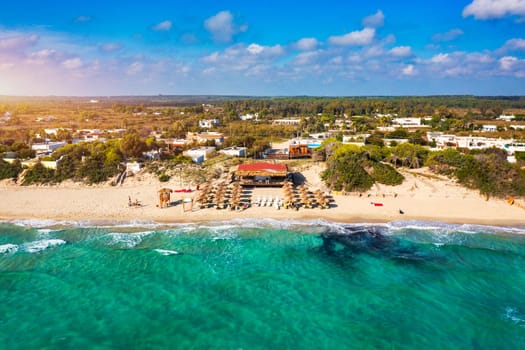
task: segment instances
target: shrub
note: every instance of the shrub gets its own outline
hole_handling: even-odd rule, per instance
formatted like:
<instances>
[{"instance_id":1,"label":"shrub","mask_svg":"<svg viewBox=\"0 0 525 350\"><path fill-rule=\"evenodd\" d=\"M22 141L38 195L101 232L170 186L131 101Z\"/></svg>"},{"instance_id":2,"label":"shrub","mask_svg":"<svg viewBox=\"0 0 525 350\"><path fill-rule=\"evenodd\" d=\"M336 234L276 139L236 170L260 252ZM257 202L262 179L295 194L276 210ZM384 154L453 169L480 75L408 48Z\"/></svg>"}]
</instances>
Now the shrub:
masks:
<instances>
[{"instance_id":1,"label":"shrub","mask_svg":"<svg viewBox=\"0 0 525 350\"><path fill-rule=\"evenodd\" d=\"M38 184L45 183L55 183L55 170L44 167L39 161L37 164L28 170L25 174L24 179L22 185Z\"/></svg>"},{"instance_id":2,"label":"shrub","mask_svg":"<svg viewBox=\"0 0 525 350\"><path fill-rule=\"evenodd\" d=\"M165 182L169 181L171 177L169 175L165 174L160 174L158 177L159 181L161 182Z\"/></svg>"},{"instance_id":3,"label":"shrub","mask_svg":"<svg viewBox=\"0 0 525 350\"><path fill-rule=\"evenodd\" d=\"M391 186L399 185L404 181L404 177L391 166L386 164L380 163L373 163L373 169L371 173L372 178L377 182L386 185L393 185Z\"/></svg>"},{"instance_id":4,"label":"shrub","mask_svg":"<svg viewBox=\"0 0 525 350\"><path fill-rule=\"evenodd\" d=\"M18 159L16 160L12 163L7 162L1 159L0 160L0 179L17 178L20 172L22 171L22 167L20 162Z\"/></svg>"}]
</instances>

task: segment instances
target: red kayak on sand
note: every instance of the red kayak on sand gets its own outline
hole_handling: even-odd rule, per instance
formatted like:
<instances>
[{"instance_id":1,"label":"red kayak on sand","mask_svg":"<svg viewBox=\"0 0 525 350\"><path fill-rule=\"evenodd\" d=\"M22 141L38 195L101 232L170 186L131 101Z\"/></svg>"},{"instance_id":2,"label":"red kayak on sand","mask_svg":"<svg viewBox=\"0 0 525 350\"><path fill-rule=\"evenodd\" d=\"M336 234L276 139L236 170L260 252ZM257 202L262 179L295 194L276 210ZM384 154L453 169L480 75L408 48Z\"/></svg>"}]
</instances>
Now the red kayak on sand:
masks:
<instances>
[{"instance_id":1,"label":"red kayak on sand","mask_svg":"<svg viewBox=\"0 0 525 350\"><path fill-rule=\"evenodd\" d=\"M373 203L375 207L376 206L383 206L383 204L381 203Z\"/></svg>"},{"instance_id":2,"label":"red kayak on sand","mask_svg":"<svg viewBox=\"0 0 525 350\"><path fill-rule=\"evenodd\" d=\"M193 191L190 189L178 189L173 192L182 193L190 193Z\"/></svg>"}]
</instances>

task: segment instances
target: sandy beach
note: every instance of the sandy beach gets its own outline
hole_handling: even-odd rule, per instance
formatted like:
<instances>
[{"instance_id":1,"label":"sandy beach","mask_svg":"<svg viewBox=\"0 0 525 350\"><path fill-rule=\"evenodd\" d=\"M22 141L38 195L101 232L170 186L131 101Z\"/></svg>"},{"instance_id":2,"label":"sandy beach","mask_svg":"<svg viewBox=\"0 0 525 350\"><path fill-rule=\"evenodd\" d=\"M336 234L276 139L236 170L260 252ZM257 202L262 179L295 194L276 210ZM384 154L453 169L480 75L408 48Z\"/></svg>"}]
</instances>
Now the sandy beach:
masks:
<instances>
[{"instance_id":1,"label":"sandy beach","mask_svg":"<svg viewBox=\"0 0 525 350\"><path fill-rule=\"evenodd\" d=\"M214 208L198 209L194 206L193 211L184 211L180 201L184 198L191 198L199 192L172 194L171 202L176 204L166 208L158 208L158 190L163 187L180 188L178 180L162 184L155 178L147 174L140 174L132 178L121 186L113 187L109 185L89 186L70 182L54 186L19 186L6 181L0 182L0 220L19 220L32 219L37 220L113 222L132 221L151 221L168 223L187 222L220 221L235 219L258 219L269 218L281 220L321 219L338 222L387 222L403 220L433 221L462 224L476 224L506 226L525 226L525 204L522 199L511 206L504 200L491 198L487 200L475 191L468 190L456 184L451 180L418 169L418 171L404 171L405 181L401 186L375 186L368 192L361 195L356 193L344 195L331 193L333 200L329 209L316 208L312 209L301 208L297 210L269 207L260 207L254 206L242 211L220 210ZM327 191L317 175L322 169L317 166L313 166L301 172L306 179L306 184L311 191L318 189ZM263 197L282 197L282 190L278 188L256 188L251 192L252 198ZM142 205L137 207L128 206L129 196L133 201L139 200ZM381 203L377 207L374 203Z\"/></svg>"}]
</instances>

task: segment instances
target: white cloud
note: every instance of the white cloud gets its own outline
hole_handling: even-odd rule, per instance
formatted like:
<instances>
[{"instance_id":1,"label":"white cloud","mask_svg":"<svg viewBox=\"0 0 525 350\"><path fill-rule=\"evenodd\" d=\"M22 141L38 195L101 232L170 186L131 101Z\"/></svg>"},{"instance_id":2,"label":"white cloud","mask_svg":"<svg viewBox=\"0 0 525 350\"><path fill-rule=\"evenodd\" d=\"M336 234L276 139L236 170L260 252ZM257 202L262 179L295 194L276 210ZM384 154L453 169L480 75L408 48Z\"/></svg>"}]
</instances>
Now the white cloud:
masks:
<instances>
[{"instance_id":1,"label":"white cloud","mask_svg":"<svg viewBox=\"0 0 525 350\"><path fill-rule=\"evenodd\" d=\"M75 69L80 68L83 64L82 60L80 58L76 57L77 58L68 59L62 62L62 66L63 66L68 69Z\"/></svg>"},{"instance_id":2,"label":"white cloud","mask_svg":"<svg viewBox=\"0 0 525 350\"><path fill-rule=\"evenodd\" d=\"M460 36L464 34L464 33L461 29L455 28L457 29L452 29L444 33L438 33L433 35L432 39L437 42L446 42L454 40Z\"/></svg>"},{"instance_id":3,"label":"white cloud","mask_svg":"<svg viewBox=\"0 0 525 350\"><path fill-rule=\"evenodd\" d=\"M335 64L338 65L343 63L343 57L341 56L337 56L335 57L329 61L331 64Z\"/></svg>"},{"instance_id":4,"label":"white cloud","mask_svg":"<svg viewBox=\"0 0 525 350\"><path fill-rule=\"evenodd\" d=\"M413 76L417 74L417 72L414 66L415 65L410 64L402 68L402 74L406 76Z\"/></svg>"},{"instance_id":5,"label":"white cloud","mask_svg":"<svg viewBox=\"0 0 525 350\"><path fill-rule=\"evenodd\" d=\"M519 60L515 57L511 56L506 56L499 59L500 68L503 70L508 71L513 69L513 68Z\"/></svg>"},{"instance_id":6,"label":"white cloud","mask_svg":"<svg viewBox=\"0 0 525 350\"><path fill-rule=\"evenodd\" d=\"M169 31L172 27L172 22L168 20L166 20L159 23L152 27L153 30L158 31Z\"/></svg>"},{"instance_id":7,"label":"white cloud","mask_svg":"<svg viewBox=\"0 0 525 350\"><path fill-rule=\"evenodd\" d=\"M519 59L513 56L506 56L499 59L499 64L503 74L513 76L519 78L525 78L525 59Z\"/></svg>"},{"instance_id":8,"label":"white cloud","mask_svg":"<svg viewBox=\"0 0 525 350\"><path fill-rule=\"evenodd\" d=\"M220 52L214 52L207 56L201 58L202 62L212 65L217 69L213 72L227 72L246 71L250 70L253 72L259 70L251 70L256 66L268 65L272 66L276 61L280 57L286 52L281 45L265 46L254 43L250 44L251 45L239 44L233 45Z\"/></svg>"},{"instance_id":9,"label":"white cloud","mask_svg":"<svg viewBox=\"0 0 525 350\"><path fill-rule=\"evenodd\" d=\"M30 57L37 58L47 58L56 54L56 50L50 49L43 49L36 52L31 53L30 56Z\"/></svg>"},{"instance_id":10,"label":"white cloud","mask_svg":"<svg viewBox=\"0 0 525 350\"><path fill-rule=\"evenodd\" d=\"M502 50L507 51L518 51L525 50L525 39L515 38L507 41L506 42L502 48Z\"/></svg>"},{"instance_id":11,"label":"white cloud","mask_svg":"<svg viewBox=\"0 0 525 350\"><path fill-rule=\"evenodd\" d=\"M390 50L389 49L389 54L396 57L407 57L412 55L412 50L410 46L397 46L399 47L395 47Z\"/></svg>"},{"instance_id":12,"label":"white cloud","mask_svg":"<svg viewBox=\"0 0 525 350\"><path fill-rule=\"evenodd\" d=\"M129 75L134 75L139 73L143 71L144 67L144 64L138 61L136 61L132 63L127 67L126 72Z\"/></svg>"},{"instance_id":13,"label":"white cloud","mask_svg":"<svg viewBox=\"0 0 525 350\"><path fill-rule=\"evenodd\" d=\"M300 53L295 57L294 62L295 65L310 65L315 63L319 55L319 52L315 51L306 51L308 52L304 52Z\"/></svg>"},{"instance_id":14,"label":"white cloud","mask_svg":"<svg viewBox=\"0 0 525 350\"><path fill-rule=\"evenodd\" d=\"M477 19L491 19L500 18L511 15L525 16L525 0L473 0L470 4L465 7L463 11L463 17L472 16Z\"/></svg>"},{"instance_id":15,"label":"white cloud","mask_svg":"<svg viewBox=\"0 0 525 350\"><path fill-rule=\"evenodd\" d=\"M249 52L254 55L259 54L264 50L263 46L256 44L250 44L247 48L248 52Z\"/></svg>"},{"instance_id":16,"label":"white cloud","mask_svg":"<svg viewBox=\"0 0 525 350\"><path fill-rule=\"evenodd\" d=\"M382 56L384 54L384 50L382 46L372 46L363 50L363 53L367 58L374 57Z\"/></svg>"},{"instance_id":17,"label":"white cloud","mask_svg":"<svg viewBox=\"0 0 525 350\"><path fill-rule=\"evenodd\" d=\"M450 54L446 54L440 53L436 55L435 55L431 58L431 62L433 63L442 64L450 63L452 61L449 55Z\"/></svg>"},{"instance_id":18,"label":"white cloud","mask_svg":"<svg viewBox=\"0 0 525 350\"><path fill-rule=\"evenodd\" d=\"M39 39L39 35L15 35L17 36L12 36L0 38L0 50L22 50L32 46L36 44Z\"/></svg>"},{"instance_id":19,"label":"white cloud","mask_svg":"<svg viewBox=\"0 0 525 350\"><path fill-rule=\"evenodd\" d=\"M294 47L302 51L309 51L317 49L318 43L317 39L313 38L302 38L294 44Z\"/></svg>"},{"instance_id":20,"label":"white cloud","mask_svg":"<svg viewBox=\"0 0 525 350\"><path fill-rule=\"evenodd\" d=\"M489 63L494 62L494 58L487 54L477 53L473 52L475 53L471 53L467 54L465 60L469 63L476 63L485 64Z\"/></svg>"},{"instance_id":21,"label":"white cloud","mask_svg":"<svg viewBox=\"0 0 525 350\"><path fill-rule=\"evenodd\" d=\"M221 11L215 15L205 20L204 25L207 30L211 33L214 41L220 43L227 43L232 41L234 35L240 32L244 32L248 29L248 25L243 25L239 27L236 27L233 22L233 15L228 11Z\"/></svg>"},{"instance_id":22,"label":"white cloud","mask_svg":"<svg viewBox=\"0 0 525 350\"><path fill-rule=\"evenodd\" d=\"M270 46L262 46L258 44L253 43L248 46L246 50L251 54L254 55L258 55L263 54L271 56L278 56L283 54L284 53L284 49L280 45Z\"/></svg>"},{"instance_id":23,"label":"white cloud","mask_svg":"<svg viewBox=\"0 0 525 350\"><path fill-rule=\"evenodd\" d=\"M219 52L213 52L213 53L209 55L204 57L203 60L205 62L213 63L218 61L220 56L219 57Z\"/></svg>"},{"instance_id":24,"label":"white cloud","mask_svg":"<svg viewBox=\"0 0 525 350\"><path fill-rule=\"evenodd\" d=\"M43 49L38 51L30 53L25 61L30 64L43 64L47 62L49 60L55 58L56 55L57 57L57 51L52 49Z\"/></svg>"},{"instance_id":25,"label":"white cloud","mask_svg":"<svg viewBox=\"0 0 525 350\"><path fill-rule=\"evenodd\" d=\"M351 32L341 36L332 36L328 39L330 44L344 46L362 46L370 44L373 40L375 36L375 28L364 28L363 30Z\"/></svg>"},{"instance_id":26,"label":"white cloud","mask_svg":"<svg viewBox=\"0 0 525 350\"><path fill-rule=\"evenodd\" d=\"M375 28L382 27L384 24L384 20L385 16L381 10L379 10L374 14L369 16L363 19L362 23L364 27L370 27Z\"/></svg>"}]
</instances>

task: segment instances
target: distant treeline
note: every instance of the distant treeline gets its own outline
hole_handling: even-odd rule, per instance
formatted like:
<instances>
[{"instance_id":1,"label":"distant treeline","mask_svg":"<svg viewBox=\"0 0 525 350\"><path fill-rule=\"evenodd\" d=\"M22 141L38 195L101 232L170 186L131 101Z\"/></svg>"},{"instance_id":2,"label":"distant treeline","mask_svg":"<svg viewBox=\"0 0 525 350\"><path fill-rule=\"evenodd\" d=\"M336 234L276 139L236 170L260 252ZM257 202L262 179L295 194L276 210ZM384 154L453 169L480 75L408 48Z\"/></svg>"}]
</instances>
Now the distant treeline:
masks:
<instances>
[{"instance_id":1,"label":"distant treeline","mask_svg":"<svg viewBox=\"0 0 525 350\"><path fill-rule=\"evenodd\" d=\"M263 98L225 101L222 105L226 115L238 114L247 111L257 112L265 114L288 116L328 114L333 115L371 115L379 113L384 114L397 114L401 117L434 115L439 108L474 110L478 113L489 117L497 115L507 109L520 109L525 108L525 96L497 97L453 96L401 96L397 97L303 97Z\"/></svg>"},{"instance_id":2,"label":"distant treeline","mask_svg":"<svg viewBox=\"0 0 525 350\"><path fill-rule=\"evenodd\" d=\"M291 105L297 113L308 113L319 112L319 108L311 107L323 107L330 104L340 104L346 107L353 106L361 106L363 112L371 109L366 106L378 107L383 105L385 109L407 106L428 105L434 108L444 105L449 108L471 108L475 109L496 107L517 109L525 108L525 96L483 96L461 95L411 96L360 96L322 97L308 96L272 97L237 96L203 95L168 95L146 96L111 96L71 97L49 96L44 97L22 96L0 96L0 103L77 103L86 101L95 100L102 104L143 104L147 106L186 106L200 104L209 104L229 106L235 106L235 109L252 109L256 111L268 108L277 108L284 105Z\"/></svg>"}]
</instances>

